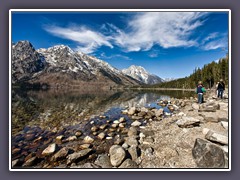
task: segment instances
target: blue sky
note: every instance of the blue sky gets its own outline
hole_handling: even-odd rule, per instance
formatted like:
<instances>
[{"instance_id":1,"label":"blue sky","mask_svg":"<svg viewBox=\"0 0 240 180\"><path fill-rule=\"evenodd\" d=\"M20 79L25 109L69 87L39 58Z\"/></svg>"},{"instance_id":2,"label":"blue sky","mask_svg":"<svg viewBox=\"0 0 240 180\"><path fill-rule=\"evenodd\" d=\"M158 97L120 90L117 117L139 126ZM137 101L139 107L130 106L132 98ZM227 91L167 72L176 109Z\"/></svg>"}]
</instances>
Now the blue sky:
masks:
<instances>
[{"instance_id":1,"label":"blue sky","mask_svg":"<svg viewBox=\"0 0 240 180\"><path fill-rule=\"evenodd\" d=\"M67 45L74 50L93 55L101 59L106 61L118 69L126 68L133 64L143 66L146 70L163 78L178 78L190 75L196 67L201 67L205 64L218 60L226 55L228 47L228 12L12 12L12 41L27 40L31 42L36 49L41 48L47 48L56 45L62 44Z\"/></svg>"}]
</instances>

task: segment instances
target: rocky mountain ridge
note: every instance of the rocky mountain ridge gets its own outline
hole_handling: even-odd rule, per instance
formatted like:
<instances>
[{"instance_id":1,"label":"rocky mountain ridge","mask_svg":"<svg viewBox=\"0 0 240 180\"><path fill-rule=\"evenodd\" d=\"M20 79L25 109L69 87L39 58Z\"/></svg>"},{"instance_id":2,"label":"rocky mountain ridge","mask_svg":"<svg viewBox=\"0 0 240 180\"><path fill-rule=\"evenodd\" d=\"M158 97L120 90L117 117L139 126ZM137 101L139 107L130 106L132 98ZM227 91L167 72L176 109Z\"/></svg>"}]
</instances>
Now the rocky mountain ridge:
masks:
<instances>
[{"instance_id":1,"label":"rocky mountain ridge","mask_svg":"<svg viewBox=\"0 0 240 180\"><path fill-rule=\"evenodd\" d=\"M20 41L12 45L12 69L13 83L19 83L17 82L27 81L31 83L46 83L52 86L57 86L82 85L91 83L100 85L104 84L108 86L123 85L138 85L142 83L131 77L127 76L106 62L95 57L79 52L74 52L71 48L67 46L61 45L54 46L47 49L42 48L37 50L36 51L32 44L28 41Z\"/></svg>"},{"instance_id":2,"label":"rocky mountain ridge","mask_svg":"<svg viewBox=\"0 0 240 180\"><path fill-rule=\"evenodd\" d=\"M163 82L163 81L164 80L159 77L153 74L151 74L144 69L143 67L139 66L131 65L129 68L125 69L122 70L123 73L134 78L135 79L136 79L145 84L155 84Z\"/></svg>"}]
</instances>

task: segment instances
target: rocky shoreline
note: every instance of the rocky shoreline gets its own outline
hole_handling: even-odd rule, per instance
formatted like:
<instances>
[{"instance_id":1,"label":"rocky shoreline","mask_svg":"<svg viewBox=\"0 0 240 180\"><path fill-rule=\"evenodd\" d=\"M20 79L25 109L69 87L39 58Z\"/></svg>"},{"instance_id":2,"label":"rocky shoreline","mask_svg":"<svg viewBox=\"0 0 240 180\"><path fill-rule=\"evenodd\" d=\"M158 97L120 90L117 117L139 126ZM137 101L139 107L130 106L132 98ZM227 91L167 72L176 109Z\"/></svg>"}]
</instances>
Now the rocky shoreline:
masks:
<instances>
[{"instance_id":1,"label":"rocky shoreline","mask_svg":"<svg viewBox=\"0 0 240 180\"><path fill-rule=\"evenodd\" d=\"M103 116L99 116L100 122L91 121L84 126L88 129L88 133L79 130L71 131L64 129L60 131L46 131L36 127L23 129L25 130L12 138L12 168L115 168L228 168L228 98L226 94L224 99L216 99L213 93L209 92L204 103L200 105L196 103L196 98L163 100L157 102L163 107L167 107L171 113L151 107L129 107L122 111L122 116L118 119L111 121L107 119ZM126 119L130 118L130 123Z\"/></svg>"}]
</instances>

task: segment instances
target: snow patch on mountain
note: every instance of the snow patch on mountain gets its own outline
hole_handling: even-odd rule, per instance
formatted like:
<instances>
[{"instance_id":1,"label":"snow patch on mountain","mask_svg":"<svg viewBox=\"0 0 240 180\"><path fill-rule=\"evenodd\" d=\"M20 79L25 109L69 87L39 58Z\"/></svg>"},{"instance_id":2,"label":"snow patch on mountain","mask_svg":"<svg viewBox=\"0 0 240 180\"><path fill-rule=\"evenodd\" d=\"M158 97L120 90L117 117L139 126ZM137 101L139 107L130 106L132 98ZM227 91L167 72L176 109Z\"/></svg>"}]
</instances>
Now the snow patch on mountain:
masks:
<instances>
[{"instance_id":1,"label":"snow patch on mountain","mask_svg":"<svg viewBox=\"0 0 240 180\"><path fill-rule=\"evenodd\" d=\"M133 77L131 78L137 79L137 80L146 84L155 84L163 82L163 81L164 80L159 77L155 75L151 74L145 70L142 66L139 66L131 65L129 68L125 69L122 70L123 73L127 75Z\"/></svg>"}]
</instances>

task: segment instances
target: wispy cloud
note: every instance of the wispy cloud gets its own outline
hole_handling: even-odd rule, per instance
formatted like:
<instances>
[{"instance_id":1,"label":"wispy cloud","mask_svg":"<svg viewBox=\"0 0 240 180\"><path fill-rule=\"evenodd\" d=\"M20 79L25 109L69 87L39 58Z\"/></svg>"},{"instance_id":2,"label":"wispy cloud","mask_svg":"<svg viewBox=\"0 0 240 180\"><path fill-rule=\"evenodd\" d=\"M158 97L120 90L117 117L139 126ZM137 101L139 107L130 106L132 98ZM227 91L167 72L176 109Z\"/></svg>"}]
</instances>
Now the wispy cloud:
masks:
<instances>
[{"instance_id":1,"label":"wispy cloud","mask_svg":"<svg viewBox=\"0 0 240 180\"><path fill-rule=\"evenodd\" d=\"M114 54L109 56L105 56L107 55L103 52L100 54L100 58L103 59L109 59L114 60L112 59L119 60L129 60L127 61L133 60L127 56L125 56L121 54Z\"/></svg>"},{"instance_id":2,"label":"wispy cloud","mask_svg":"<svg viewBox=\"0 0 240 180\"><path fill-rule=\"evenodd\" d=\"M79 26L74 25L66 27L52 26L45 26L44 29L48 32L55 36L77 42L75 49L87 53L92 53L102 46L107 46L111 48L118 46L122 51L126 52L149 51L149 57L157 57L160 52L151 51L155 45L163 48L180 47L190 47L194 46L206 50L216 49L226 47L226 37L219 38L220 34L216 32L211 33L200 40L194 34L196 29L205 23L205 18L208 13L204 12L141 12L127 18L126 23L124 30L116 26L118 25L107 23L103 24L99 29L92 29L83 25Z\"/></svg>"},{"instance_id":3,"label":"wispy cloud","mask_svg":"<svg viewBox=\"0 0 240 180\"><path fill-rule=\"evenodd\" d=\"M107 47L113 48L113 46L111 43L109 38L98 32L90 29L86 27L82 26L78 27L73 26L69 27L47 26L45 26L44 29L55 36L65 39L71 40L77 42L77 50L80 50L85 53L91 53L95 51L98 48L104 45L105 46L109 46Z\"/></svg>"},{"instance_id":4,"label":"wispy cloud","mask_svg":"<svg viewBox=\"0 0 240 180\"><path fill-rule=\"evenodd\" d=\"M115 26L113 26L116 31L114 38L115 43L126 51L146 51L150 49L155 45L158 45L164 48L177 47L186 47L195 46L198 44L196 40L190 38L190 36L195 29L202 25L205 22L199 19L207 13L193 12L147 12L145 13L139 13L132 18L128 22L128 31L124 31L120 29Z\"/></svg>"},{"instance_id":5,"label":"wispy cloud","mask_svg":"<svg viewBox=\"0 0 240 180\"><path fill-rule=\"evenodd\" d=\"M228 40L227 33L223 33L213 32L214 33L210 33L207 37L203 39L201 44L200 48L204 50L210 50L221 49L223 50L227 48L228 46Z\"/></svg>"}]
</instances>

